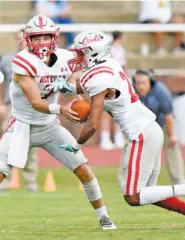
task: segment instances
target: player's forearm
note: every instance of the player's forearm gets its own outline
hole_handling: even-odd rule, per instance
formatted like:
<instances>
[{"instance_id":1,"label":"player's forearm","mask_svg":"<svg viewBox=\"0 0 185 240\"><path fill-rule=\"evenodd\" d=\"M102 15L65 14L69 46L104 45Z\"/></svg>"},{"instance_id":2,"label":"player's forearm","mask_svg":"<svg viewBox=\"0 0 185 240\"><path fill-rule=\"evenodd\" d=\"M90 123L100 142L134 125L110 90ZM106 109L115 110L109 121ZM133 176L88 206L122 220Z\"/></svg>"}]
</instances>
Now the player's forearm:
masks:
<instances>
[{"instance_id":1,"label":"player's forearm","mask_svg":"<svg viewBox=\"0 0 185 240\"><path fill-rule=\"evenodd\" d=\"M38 100L33 100L31 103L31 104L34 109L34 110L45 113L50 114L58 114L62 113L62 107L58 104L48 104L48 102L42 99Z\"/></svg>"},{"instance_id":2,"label":"player's forearm","mask_svg":"<svg viewBox=\"0 0 185 240\"><path fill-rule=\"evenodd\" d=\"M99 124L103 109L104 98L107 92L107 90L104 91L92 97L91 98L91 108L89 116L89 118L86 123L84 127L78 140L77 139L77 143L82 144L83 144L93 136L97 129Z\"/></svg>"},{"instance_id":3,"label":"player's forearm","mask_svg":"<svg viewBox=\"0 0 185 240\"><path fill-rule=\"evenodd\" d=\"M165 117L165 122L167 131L168 137L174 136L174 123L172 114L167 114Z\"/></svg>"},{"instance_id":4,"label":"player's forearm","mask_svg":"<svg viewBox=\"0 0 185 240\"><path fill-rule=\"evenodd\" d=\"M96 132L97 128L92 126L89 124L85 124L85 125L81 133L79 139L78 137L77 143L82 144L86 143L94 134Z\"/></svg>"},{"instance_id":5,"label":"player's forearm","mask_svg":"<svg viewBox=\"0 0 185 240\"><path fill-rule=\"evenodd\" d=\"M50 113L49 109L49 105L47 101L41 99L39 100L33 100L32 99L31 104L34 109L35 110L41 112L50 114L48 113Z\"/></svg>"}]
</instances>

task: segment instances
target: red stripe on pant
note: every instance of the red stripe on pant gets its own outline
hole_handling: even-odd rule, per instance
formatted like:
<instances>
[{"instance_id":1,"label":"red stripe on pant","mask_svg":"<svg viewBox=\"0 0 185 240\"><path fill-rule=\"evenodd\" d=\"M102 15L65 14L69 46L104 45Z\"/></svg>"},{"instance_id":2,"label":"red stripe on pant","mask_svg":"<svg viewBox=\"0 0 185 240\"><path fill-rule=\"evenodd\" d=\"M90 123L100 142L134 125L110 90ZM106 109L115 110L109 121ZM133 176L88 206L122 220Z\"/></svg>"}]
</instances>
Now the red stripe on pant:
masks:
<instances>
[{"instance_id":1,"label":"red stripe on pant","mask_svg":"<svg viewBox=\"0 0 185 240\"><path fill-rule=\"evenodd\" d=\"M139 180L140 164L141 157L143 146L143 137L142 133L141 133L138 138L139 138L139 142L133 141L132 143L130 155L128 167L128 174L126 186L126 196L130 195L130 187L132 176L133 171L135 170L134 183L133 190L133 194L136 194L137 192L138 178ZM135 151L136 143L138 144L138 148L136 156L136 160L135 169L133 169L133 160Z\"/></svg>"},{"instance_id":2,"label":"red stripe on pant","mask_svg":"<svg viewBox=\"0 0 185 240\"><path fill-rule=\"evenodd\" d=\"M134 183L134 187L133 194L136 194L137 193L137 189L139 176L140 168L140 164L141 156L143 148L143 136L141 133L139 136L139 144L137 156L136 161L136 170Z\"/></svg>"},{"instance_id":3,"label":"red stripe on pant","mask_svg":"<svg viewBox=\"0 0 185 240\"><path fill-rule=\"evenodd\" d=\"M10 128L11 128L14 123L15 123L16 119L12 117L11 117L8 123L8 125L5 131L5 132Z\"/></svg>"},{"instance_id":4,"label":"red stripe on pant","mask_svg":"<svg viewBox=\"0 0 185 240\"><path fill-rule=\"evenodd\" d=\"M128 174L126 188L126 195L129 195L130 185L131 182L132 168L133 159L135 150L136 143L134 140L132 143L130 155L128 167Z\"/></svg>"}]
</instances>

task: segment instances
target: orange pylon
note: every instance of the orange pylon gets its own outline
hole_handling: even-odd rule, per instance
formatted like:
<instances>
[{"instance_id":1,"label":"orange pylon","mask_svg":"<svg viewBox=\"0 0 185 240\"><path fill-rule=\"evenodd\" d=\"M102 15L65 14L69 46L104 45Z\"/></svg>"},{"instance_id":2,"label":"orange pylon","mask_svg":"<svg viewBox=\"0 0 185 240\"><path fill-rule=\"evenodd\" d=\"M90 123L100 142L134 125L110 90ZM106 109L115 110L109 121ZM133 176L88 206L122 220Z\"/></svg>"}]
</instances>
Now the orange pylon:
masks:
<instances>
[{"instance_id":1,"label":"orange pylon","mask_svg":"<svg viewBox=\"0 0 185 240\"><path fill-rule=\"evenodd\" d=\"M52 171L48 171L48 172L45 179L44 188L44 192L55 192L56 190L56 186Z\"/></svg>"}]
</instances>

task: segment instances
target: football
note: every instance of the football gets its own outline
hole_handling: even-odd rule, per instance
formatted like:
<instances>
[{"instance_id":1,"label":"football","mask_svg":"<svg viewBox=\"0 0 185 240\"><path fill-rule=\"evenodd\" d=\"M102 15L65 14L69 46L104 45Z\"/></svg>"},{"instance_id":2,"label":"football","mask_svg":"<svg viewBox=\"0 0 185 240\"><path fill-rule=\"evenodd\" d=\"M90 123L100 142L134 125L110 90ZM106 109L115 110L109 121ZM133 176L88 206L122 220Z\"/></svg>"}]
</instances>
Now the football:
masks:
<instances>
[{"instance_id":1,"label":"football","mask_svg":"<svg viewBox=\"0 0 185 240\"><path fill-rule=\"evenodd\" d=\"M88 116L90 111L91 105L90 101L82 99L81 99L79 100L78 100L72 103L74 104L71 105L71 109L76 112L77 112L80 119L81 124L82 123L85 122Z\"/></svg>"}]
</instances>

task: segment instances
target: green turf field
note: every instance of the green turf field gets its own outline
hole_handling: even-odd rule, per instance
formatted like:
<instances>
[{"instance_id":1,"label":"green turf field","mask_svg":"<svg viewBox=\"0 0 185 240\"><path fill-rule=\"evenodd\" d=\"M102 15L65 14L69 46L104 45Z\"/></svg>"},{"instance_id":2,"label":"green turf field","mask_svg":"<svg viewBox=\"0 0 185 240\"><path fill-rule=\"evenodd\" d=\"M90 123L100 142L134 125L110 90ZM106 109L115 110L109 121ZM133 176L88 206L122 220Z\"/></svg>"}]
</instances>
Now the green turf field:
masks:
<instances>
[{"instance_id":1,"label":"green turf field","mask_svg":"<svg viewBox=\"0 0 185 240\"><path fill-rule=\"evenodd\" d=\"M27 240L31 239L36 240L61 240L65 239L72 240L107 240L111 239L118 240L126 239L141 240L170 240L185 239L185 217L180 215L160 209L154 206L134 207L128 206L124 201L120 190L117 185L117 168L93 168L100 182L106 203L110 215L119 229L112 231L102 231L99 227L95 213L92 209L83 193L78 191L77 181L71 173L64 169L58 169L53 171L57 186L57 193L46 193L42 192L44 179L47 170L42 170L39 175L40 193L29 193L23 190L16 190L0 193L0 240ZM166 170L163 168L159 182L165 184L169 182L166 174Z\"/></svg>"}]
</instances>

